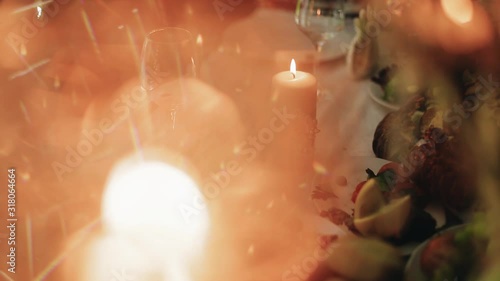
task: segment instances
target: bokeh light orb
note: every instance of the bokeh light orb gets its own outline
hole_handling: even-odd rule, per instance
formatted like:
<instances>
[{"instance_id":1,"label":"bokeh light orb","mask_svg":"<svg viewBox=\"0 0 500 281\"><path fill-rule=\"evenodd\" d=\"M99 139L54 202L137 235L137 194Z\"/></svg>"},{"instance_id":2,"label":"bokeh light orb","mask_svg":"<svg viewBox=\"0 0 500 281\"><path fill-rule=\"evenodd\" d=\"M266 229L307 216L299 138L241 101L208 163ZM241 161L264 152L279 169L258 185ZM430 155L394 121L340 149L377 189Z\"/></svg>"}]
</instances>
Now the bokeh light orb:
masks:
<instances>
[{"instance_id":1,"label":"bokeh light orb","mask_svg":"<svg viewBox=\"0 0 500 281\"><path fill-rule=\"evenodd\" d=\"M205 237L209 228L209 216L205 205L199 203L204 200L195 181L185 172L167 163L156 160L143 160L135 158L120 162L111 172L104 194L102 204L102 218L107 231L115 233L132 233L147 236L156 233L177 241L194 240L200 240L200 237ZM186 209L192 211L186 213Z\"/></svg>"}]
</instances>

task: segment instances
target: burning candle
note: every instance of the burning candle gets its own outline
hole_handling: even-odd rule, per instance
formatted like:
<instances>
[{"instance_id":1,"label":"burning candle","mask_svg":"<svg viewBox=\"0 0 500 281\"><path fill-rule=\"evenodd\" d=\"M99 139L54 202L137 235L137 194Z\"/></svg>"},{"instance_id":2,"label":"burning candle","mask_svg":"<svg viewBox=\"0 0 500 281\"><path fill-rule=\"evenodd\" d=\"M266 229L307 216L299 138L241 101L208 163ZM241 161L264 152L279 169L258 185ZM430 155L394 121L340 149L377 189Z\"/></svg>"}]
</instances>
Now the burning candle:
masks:
<instances>
[{"instance_id":1,"label":"burning candle","mask_svg":"<svg viewBox=\"0 0 500 281\"><path fill-rule=\"evenodd\" d=\"M315 135L318 131L316 121L317 81L315 77L311 74L306 72L296 70L295 60L291 59L290 70L277 73L272 80L272 101L273 113L279 111L290 116L291 120L283 131L276 135L273 146L271 158L274 164L277 160L279 166L285 167L289 170L297 171L298 181L303 182L302 175L306 174L311 168L314 152L314 145Z\"/></svg>"},{"instance_id":2,"label":"burning candle","mask_svg":"<svg viewBox=\"0 0 500 281\"><path fill-rule=\"evenodd\" d=\"M273 88L272 103L281 106L286 106L289 111L302 113L314 119L316 118L316 108L317 86L316 78L312 74L305 72L296 70L295 60L292 59L289 71L284 71L276 74L272 79Z\"/></svg>"},{"instance_id":3,"label":"burning candle","mask_svg":"<svg viewBox=\"0 0 500 281\"><path fill-rule=\"evenodd\" d=\"M133 276L141 280L160 280L189 281L194 280L190 271L201 256L204 248L209 226L208 212L198 206L203 206L203 197L196 184L186 173L164 162L133 159L117 166L111 173L103 199L102 216L104 228L104 233L93 245L89 254L89 265L87 265L87 280L110 280L110 274ZM197 213L195 217L186 218L182 211L182 206L192 206L196 202Z\"/></svg>"}]
</instances>

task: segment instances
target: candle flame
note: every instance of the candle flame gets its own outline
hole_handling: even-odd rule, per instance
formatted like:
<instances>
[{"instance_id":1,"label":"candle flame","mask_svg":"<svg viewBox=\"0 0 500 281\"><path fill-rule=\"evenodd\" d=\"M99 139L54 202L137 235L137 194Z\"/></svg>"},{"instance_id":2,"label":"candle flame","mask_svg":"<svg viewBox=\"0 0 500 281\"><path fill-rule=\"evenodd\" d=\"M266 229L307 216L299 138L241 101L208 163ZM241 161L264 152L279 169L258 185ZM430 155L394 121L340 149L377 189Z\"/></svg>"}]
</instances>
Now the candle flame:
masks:
<instances>
[{"instance_id":1,"label":"candle flame","mask_svg":"<svg viewBox=\"0 0 500 281\"><path fill-rule=\"evenodd\" d=\"M441 0L441 4L444 11L447 17L455 23L458 24L464 24L471 21L473 14L473 3L469 0Z\"/></svg>"},{"instance_id":2,"label":"candle flame","mask_svg":"<svg viewBox=\"0 0 500 281\"><path fill-rule=\"evenodd\" d=\"M295 78L296 74L296 64L294 59L292 59L291 62L290 67L290 71L293 75Z\"/></svg>"}]
</instances>

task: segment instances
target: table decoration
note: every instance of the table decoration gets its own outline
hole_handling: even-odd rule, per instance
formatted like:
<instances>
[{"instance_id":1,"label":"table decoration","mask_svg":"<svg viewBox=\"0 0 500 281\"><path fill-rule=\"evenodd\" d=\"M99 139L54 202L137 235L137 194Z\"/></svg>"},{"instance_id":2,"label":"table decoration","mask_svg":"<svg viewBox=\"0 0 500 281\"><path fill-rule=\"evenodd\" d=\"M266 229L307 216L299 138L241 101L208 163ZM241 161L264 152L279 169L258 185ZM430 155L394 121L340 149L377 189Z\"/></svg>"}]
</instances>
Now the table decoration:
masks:
<instances>
[{"instance_id":1,"label":"table decoration","mask_svg":"<svg viewBox=\"0 0 500 281\"><path fill-rule=\"evenodd\" d=\"M344 7L344 0L321 1L299 0L297 3L295 17L295 22L301 31L311 40L320 55L326 42L330 41L339 35L343 31L345 26ZM324 83L319 83L319 93L322 95L326 95L329 91L321 85Z\"/></svg>"},{"instance_id":2,"label":"table decoration","mask_svg":"<svg viewBox=\"0 0 500 281\"><path fill-rule=\"evenodd\" d=\"M369 36L366 32L368 22L373 23L375 22L372 14L367 12L364 8L359 13L359 18L354 19L355 30L356 34L350 44L346 58L346 61L351 74L355 79L364 79L370 77L375 70L376 70L378 57L378 47L375 36Z\"/></svg>"},{"instance_id":3,"label":"table decoration","mask_svg":"<svg viewBox=\"0 0 500 281\"><path fill-rule=\"evenodd\" d=\"M141 65L140 69L141 73L141 86L155 102L159 101L170 106L170 115L164 120L169 120L171 129L175 130L177 112L182 106L184 97L179 94L175 94L157 90L162 84L178 78L191 78L196 77L196 71L195 58L202 46L203 40L200 34L195 40L189 31L182 28L174 27L167 27L151 31L145 39L141 56ZM149 128L149 130L156 130L159 128Z\"/></svg>"},{"instance_id":4,"label":"table decoration","mask_svg":"<svg viewBox=\"0 0 500 281\"><path fill-rule=\"evenodd\" d=\"M313 119L316 119L316 108L317 86L316 78L312 74L301 71L297 71L296 63L293 58L290 63L290 70L281 72L274 75L272 83L273 85L273 89L271 101L274 105L282 105L287 107L290 111L303 113Z\"/></svg>"},{"instance_id":5,"label":"table decoration","mask_svg":"<svg viewBox=\"0 0 500 281\"><path fill-rule=\"evenodd\" d=\"M229 49L233 48L239 43L242 55L255 60L268 60L274 56L277 52L305 52L314 55L313 59L323 62L332 60L339 57L343 54L341 49L338 45L342 42L351 40L352 35L345 30L337 33L335 38L326 42L321 53L318 54L309 37L302 32L293 22L295 21L295 13L279 9L275 9L259 8L248 17L229 26L224 32L222 45L224 49ZM301 59L299 54L296 58L297 62Z\"/></svg>"},{"instance_id":6,"label":"table decoration","mask_svg":"<svg viewBox=\"0 0 500 281\"><path fill-rule=\"evenodd\" d=\"M478 274L478 271L483 270L486 263L486 253L489 240L487 233L487 227L484 217L476 217L474 221L470 223L454 226L441 231L417 247L410 257L405 268L407 278L406 281L447 280L464 280L464 276L472 278Z\"/></svg>"},{"instance_id":7,"label":"table decoration","mask_svg":"<svg viewBox=\"0 0 500 281\"><path fill-rule=\"evenodd\" d=\"M320 217L329 222L331 228L326 231L326 225L317 228L324 234L342 236L355 234L360 236L382 238L388 241L397 248L401 256L409 256L420 243L441 229L455 224L467 218L451 218L441 205L432 202L428 204L428 198L422 198L426 194L418 195L420 189L414 184L409 181L398 183L395 170L399 165L380 158L363 158L351 158L348 163L337 164L335 168L331 168L329 173L315 176L313 184L312 200ZM347 181L335 180L343 176Z\"/></svg>"},{"instance_id":8,"label":"table decoration","mask_svg":"<svg viewBox=\"0 0 500 281\"><path fill-rule=\"evenodd\" d=\"M498 190L493 191L494 184L498 189L498 139L499 133L494 111L498 112L498 67L488 63L493 59L498 60L497 44L490 43L498 40L498 29L493 33L491 29L491 19L485 14L492 2L486 1L443 1L409 1L396 13L391 12L389 2L393 3L398 1L372 1L379 4L376 12L389 14L386 31L369 38L378 44L379 54L386 52L385 57L371 61L368 53L358 66L351 62L350 68L360 67L359 72L353 71L355 78L370 78L392 93L386 99L401 102L399 109L388 114L375 131L373 142L373 152L379 157L398 162L396 184L390 192L400 189L403 194L409 194L415 206L420 208L434 204L441 207L445 215L445 227L466 221L471 212L498 213ZM406 280L494 280L486 273L487 266L482 267L471 275L468 271L473 263L470 259L479 260L485 255L488 261L482 265L495 263L499 256L495 254L479 254L472 248L467 248L466 255L458 256L447 244L440 248L429 242L430 262L448 260L453 263L460 261L460 267L452 269L449 265L423 277L415 272L408 272ZM369 180L360 186L362 196L375 191L366 203L364 198L358 198L356 204L360 205L355 212L360 212L362 205L372 206L376 210L383 201L376 189L370 190L378 181ZM378 72L370 66L377 62L380 73L392 68L394 62L398 65L397 70L379 79L372 74ZM365 28L381 22L373 18L364 23ZM354 224L364 235L368 235L366 225ZM483 233L494 241L497 236L488 230ZM382 194L388 191L383 184L378 187ZM421 217L417 225L421 227L427 225ZM432 13L432 25L424 17ZM442 227L433 227L431 234L439 231ZM454 240L459 240L468 235L463 233ZM398 54L409 54L401 61ZM493 153L495 160L489 160L489 153ZM490 220L490 224L498 226L495 220ZM413 229L412 234L418 233L419 229ZM479 131L484 140L479 140ZM379 232L378 236L386 236Z\"/></svg>"},{"instance_id":9,"label":"table decoration","mask_svg":"<svg viewBox=\"0 0 500 281\"><path fill-rule=\"evenodd\" d=\"M272 80L272 88L271 105L275 110L278 109L288 113L291 119L290 123L284 131L278 136L276 148L282 151L285 162L299 169L311 169L314 153L314 144L315 136L319 131L317 127L316 114L317 90L317 83L316 79L312 74L301 71L297 71L295 60L292 59L289 71L285 71L275 74Z\"/></svg>"}]
</instances>

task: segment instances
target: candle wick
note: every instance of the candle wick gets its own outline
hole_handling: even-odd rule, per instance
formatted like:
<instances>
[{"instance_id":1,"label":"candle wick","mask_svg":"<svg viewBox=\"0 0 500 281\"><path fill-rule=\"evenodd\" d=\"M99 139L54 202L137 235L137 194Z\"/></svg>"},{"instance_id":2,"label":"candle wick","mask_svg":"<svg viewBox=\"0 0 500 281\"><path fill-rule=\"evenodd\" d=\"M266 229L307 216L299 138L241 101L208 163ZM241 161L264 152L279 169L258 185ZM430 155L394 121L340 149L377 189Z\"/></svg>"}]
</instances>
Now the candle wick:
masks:
<instances>
[{"instance_id":1,"label":"candle wick","mask_svg":"<svg viewBox=\"0 0 500 281\"><path fill-rule=\"evenodd\" d=\"M291 72L292 76L293 74L293 79L297 78L296 77L295 73Z\"/></svg>"}]
</instances>

